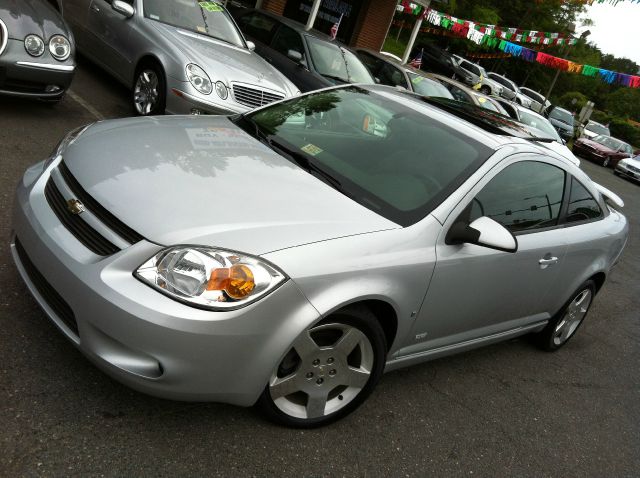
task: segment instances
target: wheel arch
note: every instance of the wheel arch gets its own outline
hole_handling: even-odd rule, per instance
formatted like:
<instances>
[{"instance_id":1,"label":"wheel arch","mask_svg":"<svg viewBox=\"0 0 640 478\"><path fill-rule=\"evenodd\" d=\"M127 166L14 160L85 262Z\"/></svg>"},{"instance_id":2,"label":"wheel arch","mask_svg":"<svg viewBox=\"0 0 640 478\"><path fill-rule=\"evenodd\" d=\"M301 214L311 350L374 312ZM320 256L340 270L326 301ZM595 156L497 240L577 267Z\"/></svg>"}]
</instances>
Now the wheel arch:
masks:
<instances>
[{"instance_id":1,"label":"wheel arch","mask_svg":"<svg viewBox=\"0 0 640 478\"><path fill-rule=\"evenodd\" d=\"M364 298L337 307L324 316L328 318L335 314L343 312L347 312L351 309L362 307L372 313L381 327L385 335L387 352L391 350L397 335L398 327L398 315L394 307L389 302L376 298Z\"/></svg>"},{"instance_id":2,"label":"wheel arch","mask_svg":"<svg viewBox=\"0 0 640 478\"><path fill-rule=\"evenodd\" d=\"M153 64L159 68L164 76L165 84L167 79L167 73L162 61L154 54L150 53L146 53L140 57L137 61L134 69L133 74L130 79L132 89L135 86L136 78L139 71L142 66L148 64Z\"/></svg>"},{"instance_id":3,"label":"wheel arch","mask_svg":"<svg viewBox=\"0 0 640 478\"><path fill-rule=\"evenodd\" d=\"M606 275L605 273L601 271L594 274L589 278L589 280L593 280L596 286L596 294L598 293L602 286L603 286L606 279Z\"/></svg>"}]
</instances>

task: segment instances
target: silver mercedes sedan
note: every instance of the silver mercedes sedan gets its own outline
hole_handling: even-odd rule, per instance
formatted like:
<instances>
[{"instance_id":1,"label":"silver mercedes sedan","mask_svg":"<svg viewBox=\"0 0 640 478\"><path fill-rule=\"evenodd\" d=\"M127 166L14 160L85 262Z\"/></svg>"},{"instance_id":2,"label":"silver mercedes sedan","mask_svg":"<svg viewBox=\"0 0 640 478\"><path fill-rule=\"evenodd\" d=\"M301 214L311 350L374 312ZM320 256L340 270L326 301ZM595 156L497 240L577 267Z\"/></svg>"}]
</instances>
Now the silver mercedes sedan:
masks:
<instances>
[{"instance_id":1,"label":"silver mercedes sedan","mask_svg":"<svg viewBox=\"0 0 640 478\"><path fill-rule=\"evenodd\" d=\"M625 246L629 223L619 211L623 201L595 183L577 167L507 121L493 122L490 116L387 87L352 85L322 90L235 116L149 117L99 122L71 132L49 158L28 169L17 189L11 247L14 261L29 290L59 330L96 365L119 381L149 394L180 400L211 400L246 406L257 404L274 420L296 427L318 426L345 416L363 402L386 371L530 333L544 350L557 350L575 334Z\"/></svg>"},{"instance_id":2,"label":"silver mercedes sedan","mask_svg":"<svg viewBox=\"0 0 640 478\"><path fill-rule=\"evenodd\" d=\"M58 3L65 19L73 29L79 51L110 73L132 91L131 101L135 112L140 115L205 113L222 114L240 113L299 93L298 89L283 75L253 51L255 45L246 41L232 18L220 3L213 1L183 0L52 0Z\"/></svg>"}]
</instances>

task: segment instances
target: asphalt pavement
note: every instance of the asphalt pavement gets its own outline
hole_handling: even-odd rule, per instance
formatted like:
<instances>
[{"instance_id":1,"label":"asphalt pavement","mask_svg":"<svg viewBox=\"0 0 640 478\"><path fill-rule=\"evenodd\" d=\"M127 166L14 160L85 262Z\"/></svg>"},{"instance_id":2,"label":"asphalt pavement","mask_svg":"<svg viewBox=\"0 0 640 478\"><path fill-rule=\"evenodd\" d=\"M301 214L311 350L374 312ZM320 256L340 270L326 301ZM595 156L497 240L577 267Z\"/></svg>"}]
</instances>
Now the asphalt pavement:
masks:
<instances>
[{"instance_id":1,"label":"asphalt pavement","mask_svg":"<svg viewBox=\"0 0 640 478\"><path fill-rule=\"evenodd\" d=\"M623 257L596 298L585 324L567 346L556 353L540 352L523 338L386 374L368 401L357 412L329 427L308 431L286 429L267 422L254 410L218 404L173 402L149 397L126 388L96 369L47 320L22 283L9 254L13 192L25 168L47 156L67 130L100 119L131 115L127 90L96 68L82 61L70 93L57 106L0 97L0 347L0 476L325 476L558 476L628 477L640 475L640 235L640 186L614 176L611 171L583 160L583 167L592 178L620 194L626 202L625 212L631 223L631 235Z\"/></svg>"}]
</instances>

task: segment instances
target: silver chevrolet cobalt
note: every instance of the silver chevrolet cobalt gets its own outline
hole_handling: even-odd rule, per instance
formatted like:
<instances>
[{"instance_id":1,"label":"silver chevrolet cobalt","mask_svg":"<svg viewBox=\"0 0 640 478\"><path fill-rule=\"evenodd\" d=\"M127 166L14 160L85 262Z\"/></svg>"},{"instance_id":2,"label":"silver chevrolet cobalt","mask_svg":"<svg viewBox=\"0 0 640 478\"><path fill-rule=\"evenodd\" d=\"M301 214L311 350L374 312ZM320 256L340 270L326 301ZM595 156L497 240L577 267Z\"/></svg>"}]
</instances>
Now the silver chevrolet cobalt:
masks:
<instances>
[{"instance_id":1,"label":"silver chevrolet cobalt","mask_svg":"<svg viewBox=\"0 0 640 478\"><path fill-rule=\"evenodd\" d=\"M318 91L237 116L136 118L100 122L71 132L48 159L29 168L17 190L11 250L18 269L32 294L59 330L95 364L117 380L145 393L181 400L210 400L248 406L258 403L270 418L295 427L319 426L344 416L362 403L386 371L530 333L545 350L557 350L575 334L625 245L628 228L618 196L593 183L580 169L519 129L517 123L447 100L429 100L383 86L350 86Z\"/></svg>"}]
</instances>

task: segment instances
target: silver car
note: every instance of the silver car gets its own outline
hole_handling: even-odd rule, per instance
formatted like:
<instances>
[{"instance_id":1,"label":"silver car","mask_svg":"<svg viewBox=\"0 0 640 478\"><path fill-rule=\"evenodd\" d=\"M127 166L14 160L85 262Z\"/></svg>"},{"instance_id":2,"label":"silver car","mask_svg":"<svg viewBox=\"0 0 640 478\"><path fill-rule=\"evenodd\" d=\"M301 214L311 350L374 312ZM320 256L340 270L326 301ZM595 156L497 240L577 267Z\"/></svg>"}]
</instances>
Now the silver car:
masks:
<instances>
[{"instance_id":1,"label":"silver car","mask_svg":"<svg viewBox=\"0 0 640 478\"><path fill-rule=\"evenodd\" d=\"M257 404L272 418L291 426L308 427L328 423L354 410L370 394L383 372L532 332L543 349L557 350L574 335L624 247L628 229L627 219L607 202L622 205L618 197L593 183L583 171L526 137L511 136L494 121L483 123L481 114L462 119L410 93L377 85L363 87L350 85L322 90L237 116L132 118L101 122L71 132L48 159L28 169L17 189L11 245L12 256L29 290L59 330L95 364L117 380L145 393L181 400L211 400L246 406Z\"/></svg>"},{"instance_id":2,"label":"silver car","mask_svg":"<svg viewBox=\"0 0 640 478\"><path fill-rule=\"evenodd\" d=\"M221 114L238 113L295 95L299 91L290 81L253 51L254 45L246 41L231 17L221 4L213 1L178 0L56 0L75 35L79 51L109 72L132 91L132 105L139 115L154 115L166 112L177 114L200 113L214 113Z\"/></svg>"}]
</instances>

